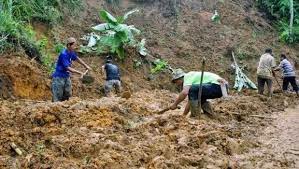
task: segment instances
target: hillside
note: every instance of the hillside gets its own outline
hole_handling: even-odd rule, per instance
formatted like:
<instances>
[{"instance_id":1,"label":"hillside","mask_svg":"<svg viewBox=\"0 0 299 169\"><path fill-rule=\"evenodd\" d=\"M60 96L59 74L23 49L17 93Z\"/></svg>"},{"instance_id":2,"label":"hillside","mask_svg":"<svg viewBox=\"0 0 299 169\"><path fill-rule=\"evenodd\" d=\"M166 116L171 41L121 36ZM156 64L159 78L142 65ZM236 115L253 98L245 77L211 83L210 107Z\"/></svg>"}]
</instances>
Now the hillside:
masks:
<instances>
[{"instance_id":1,"label":"hillside","mask_svg":"<svg viewBox=\"0 0 299 169\"><path fill-rule=\"evenodd\" d=\"M145 38L149 55L145 57L141 56L133 48L126 49L126 59L122 62L115 55L113 61L120 66L123 86L129 97L121 96L104 97L103 90L104 78L100 71L102 65L107 54L79 54L79 56L93 68L90 74L96 80L91 84L84 84L77 75L72 76L73 96L69 101L55 103L51 102L51 77L46 67L38 63L35 58L30 58L22 51L13 50L2 54L0 61L0 168L133 168L144 169L181 168L232 169L273 168L282 169L299 167L298 142L298 99L294 94L283 94L275 81L273 98L259 95L253 90L244 90L238 93L232 89L234 82L234 71L231 67L232 61L231 51L234 51L240 64L251 79L256 83L256 67L260 56L266 48L272 47L277 64L280 53L287 53L294 65L299 69L299 44L287 45L280 40L272 19L256 6L255 0L105 0L85 0L79 12L66 15L57 25L48 25L41 21L32 21L32 27L38 39L46 38L48 43L45 47L54 61L58 55L52 50L57 42L64 43L67 37L76 37L81 45L87 43L79 39L91 32L91 27L103 22L98 15L99 9L105 9L115 15L119 16L135 8L140 10L127 20L127 24L132 24L142 32L138 39ZM186 71L200 70L202 59L206 57L206 70L217 73L229 81L231 90L230 97L213 100L212 105L217 116L213 119L203 115L200 120L184 117L181 109L171 111L161 114L156 113L170 105L177 95L178 90L170 81L170 72L166 70L156 74L151 74L152 61L158 58L165 60L173 68L181 68ZM221 18L219 23L212 22L211 18L216 9ZM23 152L19 156L12 144L13 143ZM141 63L140 68L133 67L136 61ZM79 63L72 66L83 71Z\"/></svg>"}]
</instances>

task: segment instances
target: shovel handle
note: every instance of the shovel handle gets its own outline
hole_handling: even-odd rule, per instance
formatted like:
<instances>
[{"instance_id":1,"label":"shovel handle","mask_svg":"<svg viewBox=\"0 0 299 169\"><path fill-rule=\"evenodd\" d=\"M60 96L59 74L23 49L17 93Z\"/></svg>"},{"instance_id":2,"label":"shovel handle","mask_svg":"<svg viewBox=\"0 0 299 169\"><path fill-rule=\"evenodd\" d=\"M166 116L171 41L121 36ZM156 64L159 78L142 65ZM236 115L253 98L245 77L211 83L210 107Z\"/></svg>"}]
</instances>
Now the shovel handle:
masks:
<instances>
[{"instance_id":1,"label":"shovel handle","mask_svg":"<svg viewBox=\"0 0 299 169\"><path fill-rule=\"evenodd\" d=\"M87 69L81 76L80 78L82 79L84 76L85 75L87 74L89 70Z\"/></svg>"}]
</instances>

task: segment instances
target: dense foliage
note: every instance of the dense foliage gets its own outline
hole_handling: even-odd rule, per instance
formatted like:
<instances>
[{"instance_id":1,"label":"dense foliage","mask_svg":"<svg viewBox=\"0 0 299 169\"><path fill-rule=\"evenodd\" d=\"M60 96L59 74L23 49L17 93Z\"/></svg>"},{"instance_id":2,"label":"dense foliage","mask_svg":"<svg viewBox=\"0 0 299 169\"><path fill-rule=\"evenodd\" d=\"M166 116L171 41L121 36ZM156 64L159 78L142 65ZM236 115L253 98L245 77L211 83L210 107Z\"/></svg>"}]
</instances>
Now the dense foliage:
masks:
<instances>
[{"instance_id":1,"label":"dense foliage","mask_svg":"<svg viewBox=\"0 0 299 169\"><path fill-rule=\"evenodd\" d=\"M299 42L299 1L297 0L258 0L258 4L260 8L261 9L267 13L270 18L276 21L278 28L280 32L280 39L288 43L290 43Z\"/></svg>"},{"instance_id":2,"label":"dense foliage","mask_svg":"<svg viewBox=\"0 0 299 169\"><path fill-rule=\"evenodd\" d=\"M56 25L60 21L64 15L74 11L80 9L82 1L80 0L53 0L49 1L43 0L0 0L0 53L1 53L8 49L23 49L28 56L34 58L39 62L47 66L49 65L49 60L48 56L44 56L45 42L47 42L46 38L40 39L36 39L34 30L32 28L30 23L37 21L41 22L50 26Z\"/></svg>"},{"instance_id":3,"label":"dense foliage","mask_svg":"<svg viewBox=\"0 0 299 169\"><path fill-rule=\"evenodd\" d=\"M128 12L123 16L115 17L105 10L101 10L100 15L101 19L106 22L93 27L92 28L93 31L88 38L89 42L88 46L83 47L82 51L88 52L92 51L90 49L97 51L99 53L115 53L121 59L125 59L125 48L129 46L137 48L138 52L144 56L148 53L145 47L145 39L142 39L140 42L136 40L136 36L140 34L140 30L139 30L132 25L128 25L124 23L129 16L130 15L139 11L137 10L133 10Z\"/></svg>"}]
</instances>

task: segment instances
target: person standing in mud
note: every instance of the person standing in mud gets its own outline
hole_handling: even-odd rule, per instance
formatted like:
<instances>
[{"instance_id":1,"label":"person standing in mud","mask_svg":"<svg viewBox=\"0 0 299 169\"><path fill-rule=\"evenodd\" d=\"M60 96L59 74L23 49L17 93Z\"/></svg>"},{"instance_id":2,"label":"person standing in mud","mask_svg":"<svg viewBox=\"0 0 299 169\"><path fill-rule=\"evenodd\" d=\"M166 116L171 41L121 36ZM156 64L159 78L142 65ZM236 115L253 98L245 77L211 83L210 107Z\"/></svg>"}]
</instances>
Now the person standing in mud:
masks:
<instances>
[{"instance_id":1,"label":"person standing in mud","mask_svg":"<svg viewBox=\"0 0 299 169\"><path fill-rule=\"evenodd\" d=\"M263 54L260 58L257 70L257 75L258 89L258 93L262 95L264 91L264 86L266 82L268 89L268 96L271 97L273 93L272 84L272 80L274 73L274 69L276 65L274 57L272 55L272 49L269 48L265 50L265 54Z\"/></svg>"},{"instance_id":2,"label":"person standing in mud","mask_svg":"<svg viewBox=\"0 0 299 169\"><path fill-rule=\"evenodd\" d=\"M120 72L118 66L112 63L112 58L111 56L107 56L105 64L102 67L102 72L106 77L106 79L104 87L105 96L109 96L109 94L112 88L116 88L115 89L118 94L121 92L121 87Z\"/></svg>"},{"instance_id":3,"label":"person standing in mud","mask_svg":"<svg viewBox=\"0 0 299 169\"><path fill-rule=\"evenodd\" d=\"M169 108L173 110L176 109L179 103L180 103L188 96L189 99L184 111L184 115L188 114L191 107L191 117L198 117L200 110L198 110L199 106L199 100L198 95L200 86L201 72L192 71L187 73L180 69L176 69L173 73L172 82L178 86L183 88L178 97L175 101ZM202 84L202 90L201 103L203 112L210 116L214 116L210 102L206 99L212 99L219 98L223 96L221 88L221 85L225 85L227 91L227 81L222 78L218 75L210 72L204 72Z\"/></svg>"},{"instance_id":4,"label":"person standing in mud","mask_svg":"<svg viewBox=\"0 0 299 169\"><path fill-rule=\"evenodd\" d=\"M291 83L292 86L294 91L295 91L298 97L299 97L299 91L298 86L296 82L296 74L294 68L291 64L287 59L286 55L282 53L280 59L281 61L278 67L273 70L277 71L281 69L282 69L283 73L283 91L286 92L288 88L289 83Z\"/></svg>"},{"instance_id":5,"label":"person standing in mud","mask_svg":"<svg viewBox=\"0 0 299 169\"><path fill-rule=\"evenodd\" d=\"M75 69L71 67L72 65L72 61L76 61L85 67L86 69L91 70L91 68L82 60L78 57L75 51L76 47L76 39L72 37L71 37L67 39L66 47L68 47L62 51L57 59L55 71L52 76L52 102L63 101L67 100L71 97L72 93L72 88L70 76L70 73L75 73L81 75L81 79L83 77L84 73Z\"/></svg>"}]
</instances>

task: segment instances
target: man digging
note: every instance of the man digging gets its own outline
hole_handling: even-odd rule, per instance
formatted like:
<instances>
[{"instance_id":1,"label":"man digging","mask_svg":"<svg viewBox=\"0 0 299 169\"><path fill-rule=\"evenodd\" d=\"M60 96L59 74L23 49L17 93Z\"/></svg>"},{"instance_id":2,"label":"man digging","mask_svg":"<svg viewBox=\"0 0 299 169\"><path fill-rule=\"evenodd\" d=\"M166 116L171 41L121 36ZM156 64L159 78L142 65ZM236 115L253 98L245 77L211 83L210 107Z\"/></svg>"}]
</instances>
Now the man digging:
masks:
<instances>
[{"instance_id":1,"label":"man digging","mask_svg":"<svg viewBox=\"0 0 299 169\"><path fill-rule=\"evenodd\" d=\"M174 83L178 86L183 88L179 95L175 101L169 108L173 110L177 108L179 103L181 103L188 95L188 99L189 99L184 111L184 115L188 114L191 108L191 117L198 118L200 115L199 104L199 100L198 93L199 93L201 77L202 73L200 72L193 71L186 73L180 69L178 69L173 72L172 83ZM221 88L221 84L226 86L227 82L222 78L216 74L209 72L204 72L202 83L201 106L204 113L210 116L214 116L211 105L207 99L212 99L219 98L223 96Z\"/></svg>"},{"instance_id":2,"label":"man digging","mask_svg":"<svg viewBox=\"0 0 299 169\"><path fill-rule=\"evenodd\" d=\"M289 82L292 85L293 89L296 93L299 98L299 90L298 86L296 82L296 74L294 68L288 60L285 54L281 54L281 61L278 67L273 70L275 71L282 70L283 72L283 91L286 92L288 88Z\"/></svg>"},{"instance_id":3,"label":"man digging","mask_svg":"<svg viewBox=\"0 0 299 169\"><path fill-rule=\"evenodd\" d=\"M117 94L120 94L122 88L121 87L120 74L119 67L116 65L112 63L112 58L111 56L107 56L105 64L102 67L102 75L103 73L106 77L105 86L104 85L105 96L109 96L110 92L111 92L112 88L115 88Z\"/></svg>"},{"instance_id":4,"label":"man digging","mask_svg":"<svg viewBox=\"0 0 299 169\"><path fill-rule=\"evenodd\" d=\"M72 88L71 84L70 73L75 73L81 75L82 78L84 74L84 73L75 69L71 67L72 65L72 61L76 61L85 67L86 69L91 70L91 68L82 60L78 57L75 51L76 47L76 39L72 37L67 39L67 43L66 44L67 48L62 51L59 56L57 60L55 71L52 76L52 102L63 101L67 100L71 97L72 93Z\"/></svg>"}]
</instances>

